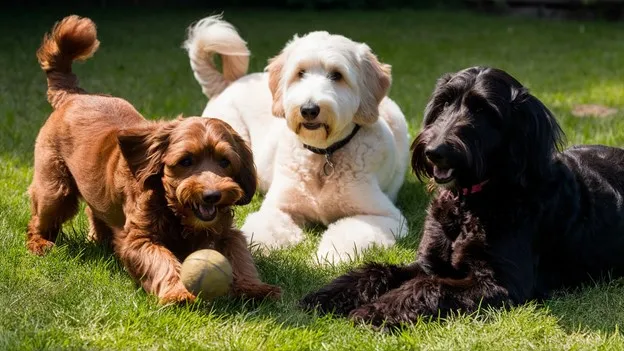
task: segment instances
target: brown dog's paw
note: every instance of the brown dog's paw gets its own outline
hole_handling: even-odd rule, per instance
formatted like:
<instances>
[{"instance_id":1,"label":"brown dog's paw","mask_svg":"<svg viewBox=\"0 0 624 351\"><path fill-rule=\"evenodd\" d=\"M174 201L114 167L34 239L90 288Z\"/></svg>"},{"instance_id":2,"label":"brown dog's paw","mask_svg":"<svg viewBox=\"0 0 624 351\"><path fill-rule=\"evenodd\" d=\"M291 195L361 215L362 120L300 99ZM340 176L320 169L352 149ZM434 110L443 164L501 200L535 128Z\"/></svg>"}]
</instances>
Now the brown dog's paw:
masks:
<instances>
[{"instance_id":1,"label":"brown dog's paw","mask_svg":"<svg viewBox=\"0 0 624 351\"><path fill-rule=\"evenodd\" d=\"M264 294L264 298L277 299L281 298L282 291L280 287L273 285L267 284L263 284Z\"/></svg>"},{"instance_id":2,"label":"brown dog's paw","mask_svg":"<svg viewBox=\"0 0 624 351\"><path fill-rule=\"evenodd\" d=\"M231 295L247 299L256 300L260 300L268 298L273 299L279 299L281 296L281 288L277 286L264 283L252 283L247 282L243 283L239 283L234 285L231 291Z\"/></svg>"},{"instance_id":3,"label":"brown dog's paw","mask_svg":"<svg viewBox=\"0 0 624 351\"><path fill-rule=\"evenodd\" d=\"M45 255L54 245L54 243L48 240L41 238L33 238L28 240L27 245L27 249L32 253L39 256Z\"/></svg>"},{"instance_id":4,"label":"brown dog's paw","mask_svg":"<svg viewBox=\"0 0 624 351\"><path fill-rule=\"evenodd\" d=\"M162 305L180 304L189 303L193 303L197 297L185 289L175 289L165 294L159 298L159 304Z\"/></svg>"}]
</instances>

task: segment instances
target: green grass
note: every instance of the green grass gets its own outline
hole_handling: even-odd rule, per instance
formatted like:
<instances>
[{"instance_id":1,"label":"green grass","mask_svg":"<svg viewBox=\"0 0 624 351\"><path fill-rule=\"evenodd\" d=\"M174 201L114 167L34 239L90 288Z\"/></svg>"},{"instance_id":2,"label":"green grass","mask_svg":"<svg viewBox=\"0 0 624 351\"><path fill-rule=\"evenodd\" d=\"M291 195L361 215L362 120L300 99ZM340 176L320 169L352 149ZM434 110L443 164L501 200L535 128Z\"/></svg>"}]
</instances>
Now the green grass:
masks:
<instances>
[{"instance_id":1,"label":"green grass","mask_svg":"<svg viewBox=\"0 0 624 351\"><path fill-rule=\"evenodd\" d=\"M531 304L506 311L488 310L474 316L455 316L446 321L419 322L393 334L375 332L344 319L303 313L295 307L299 297L366 259L405 263L413 259L428 199L421 184L410 174L400 194L399 205L409 219L410 236L391 249L372 251L353 264L319 269L310 262L321 228L310 228L306 242L294 248L273 252L267 257L255 255L264 280L284 287L283 300L255 305L221 299L212 304L201 303L185 307L161 307L133 283L110 252L85 241L86 221L83 214L67 225L55 249L43 258L31 256L24 247L25 228L29 217L27 190L32 173L32 152L35 135L51 110L45 99L46 83L33 55L44 32L66 12L29 12L0 14L0 303L0 349L97 349L332 350L479 349L483 350L554 349L624 349L624 295L622 281L595 284L573 292L564 293L542 305ZM568 137L568 143L599 143L624 146L624 112L605 119L578 119L569 114L574 103L596 103L624 109L624 28L621 24L564 22L511 18L497 18L464 13L417 12L266 12L227 10L225 18L237 26L252 50L251 71L262 70L268 58L276 54L293 34L321 28L367 42L384 62L392 64L394 81L391 94L408 117L412 136L418 131L424 106L438 75L473 65L492 65L508 70L554 110ZM200 114L206 101L191 73L185 53L180 47L187 24L210 13L199 11L171 13L108 12L85 11L98 23L102 49L91 60L75 68L84 88L126 98L148 117ZM249 211L257 209L262 199L258 196L250 206L237 210L239 225Z\"/></svg>"}]
</instances>

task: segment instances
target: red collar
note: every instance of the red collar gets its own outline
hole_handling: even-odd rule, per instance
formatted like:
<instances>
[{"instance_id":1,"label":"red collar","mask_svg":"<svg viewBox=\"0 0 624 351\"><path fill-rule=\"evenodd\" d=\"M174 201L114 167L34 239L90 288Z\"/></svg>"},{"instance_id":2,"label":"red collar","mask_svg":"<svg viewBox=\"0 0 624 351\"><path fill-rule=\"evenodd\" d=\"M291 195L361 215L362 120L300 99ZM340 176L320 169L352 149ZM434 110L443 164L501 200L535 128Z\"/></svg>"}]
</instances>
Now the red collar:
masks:
<instances>
[{"instance_id":1,"label":"red collar","mask_svg":"<svg viewBox=\"0 0 624 351\"><path fill-rule=\"evenodd\" d=\"M461 191L463 195L465 195L474 194L479 192L482 191L483 187L489 180L486 180L478 184L476 184L469 188L462 188Z\"/></svg>"}]
</instances>

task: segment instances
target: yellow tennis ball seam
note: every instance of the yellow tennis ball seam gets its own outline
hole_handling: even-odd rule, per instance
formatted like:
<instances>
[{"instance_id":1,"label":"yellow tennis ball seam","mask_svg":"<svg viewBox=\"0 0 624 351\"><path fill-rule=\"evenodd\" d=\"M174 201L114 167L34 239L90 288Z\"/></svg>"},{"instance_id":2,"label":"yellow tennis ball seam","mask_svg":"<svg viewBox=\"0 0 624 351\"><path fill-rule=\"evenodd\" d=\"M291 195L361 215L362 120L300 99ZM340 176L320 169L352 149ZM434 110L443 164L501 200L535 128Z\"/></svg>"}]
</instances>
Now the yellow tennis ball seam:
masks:
<instances>
[{"instance_id":1,"label":"yellow tennis ball seam","mask_svg":"<svg viewBox=\"0 0 624 351\"><path fill-rule=\"evenodd\" d=\"M230 280L231 274L226 273L223 269L216 264L204 258L189 258L184 262L197 261L201 261L206 263L207 265L201 269L201 273L198 279L195 280L191 287L191 290L200 294L204 289L203 283L207 273L211 269L208 264L220 271L223 276L226 280ZM228 285L230 284L228 281Z\"/></svg>"},{"instance_id":2,"label":"yellow tennis ball seam","mask_svg":"<svg viewBox=\"0 0 624 351\"><path fill-rule=\"evenodd\" d=\"M206 262L206 263L211 265L215 268L219 270L223 275L227 277L231 275L231 273L227 273L218 265L213 262L210 261L202 258L191 258L187 260L184 262L191 261L201 261ZM204 270L204 274L206 270L207 269ZM202 277L203 279L203 274Z\"/></svg>"}]
</instances>

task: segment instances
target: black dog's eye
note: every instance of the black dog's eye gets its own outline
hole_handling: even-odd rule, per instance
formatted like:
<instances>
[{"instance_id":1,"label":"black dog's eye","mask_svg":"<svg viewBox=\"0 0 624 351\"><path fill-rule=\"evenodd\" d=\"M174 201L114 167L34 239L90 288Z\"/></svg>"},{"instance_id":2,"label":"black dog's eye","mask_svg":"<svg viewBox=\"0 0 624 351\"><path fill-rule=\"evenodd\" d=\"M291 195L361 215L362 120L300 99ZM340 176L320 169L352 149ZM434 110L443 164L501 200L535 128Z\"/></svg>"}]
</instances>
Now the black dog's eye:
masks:
<instances>
[{"instance_id":1,"label":"black dog's eye","mask_svg":"<svg viewBox=\"0 0 624 351\"><path fill-rule=\"evenodd\" d=\"M177 163L180 166L185 167L189 167L193 165L193 159L191 156L187 156L183 158Z\"/></svg>"},{"instance_id":2,"label":"black dog's eye","mask_svg":"<svg viewBox=\"0 0 624 351\"><path fill-rule=\"evenodd\" d=\"M298 77L300 78L304 78L303 77L305 74L306 73L305 70L300 70L298 73Z\"/></svg>"},{"instance_id":3,"label":"black dog's eye","mask_svg":"<svg viewBox=\"0 0 624 351\"><path fill-rule=\"evenodd\" d=\"M447 109L449 105L449 103L447 102L445 102L443 108L443 109Z\"/></svg>"},{"instance_id":4,"label":"black dog's eye","mask_svg":"<svg viewBox=\"0 0 624 351\"><path fill-rule=\"evenodd\" d=\"M230 161L227 159L224 158L219 161L219 166L222 168L226 168L230 165Z\"/></svg>"},{"instance_id":5,"label":"black dog's eye","mask_svg":"<svg viewBox=\"0 0 624 351\"><path fill-rule=\"evenodd\" d=\"M329 73L328 78L333 81L337 81L341 80L343 76L342 75L340 72L334 71Z\"/></svg>"},{"instance_id":6,"label":"black dog's eye","mask_svg":"<svg viewBox=\"0 0 624 351\"><path fill-rule=\"evenodd\" d=\"M491 108L487 101L488 100L483 99L485 98L473 96L467 98L466 101L467 106L470 112L474 114L482 114L485 112L490 112Z\"/></svg>"}]
</instances>

